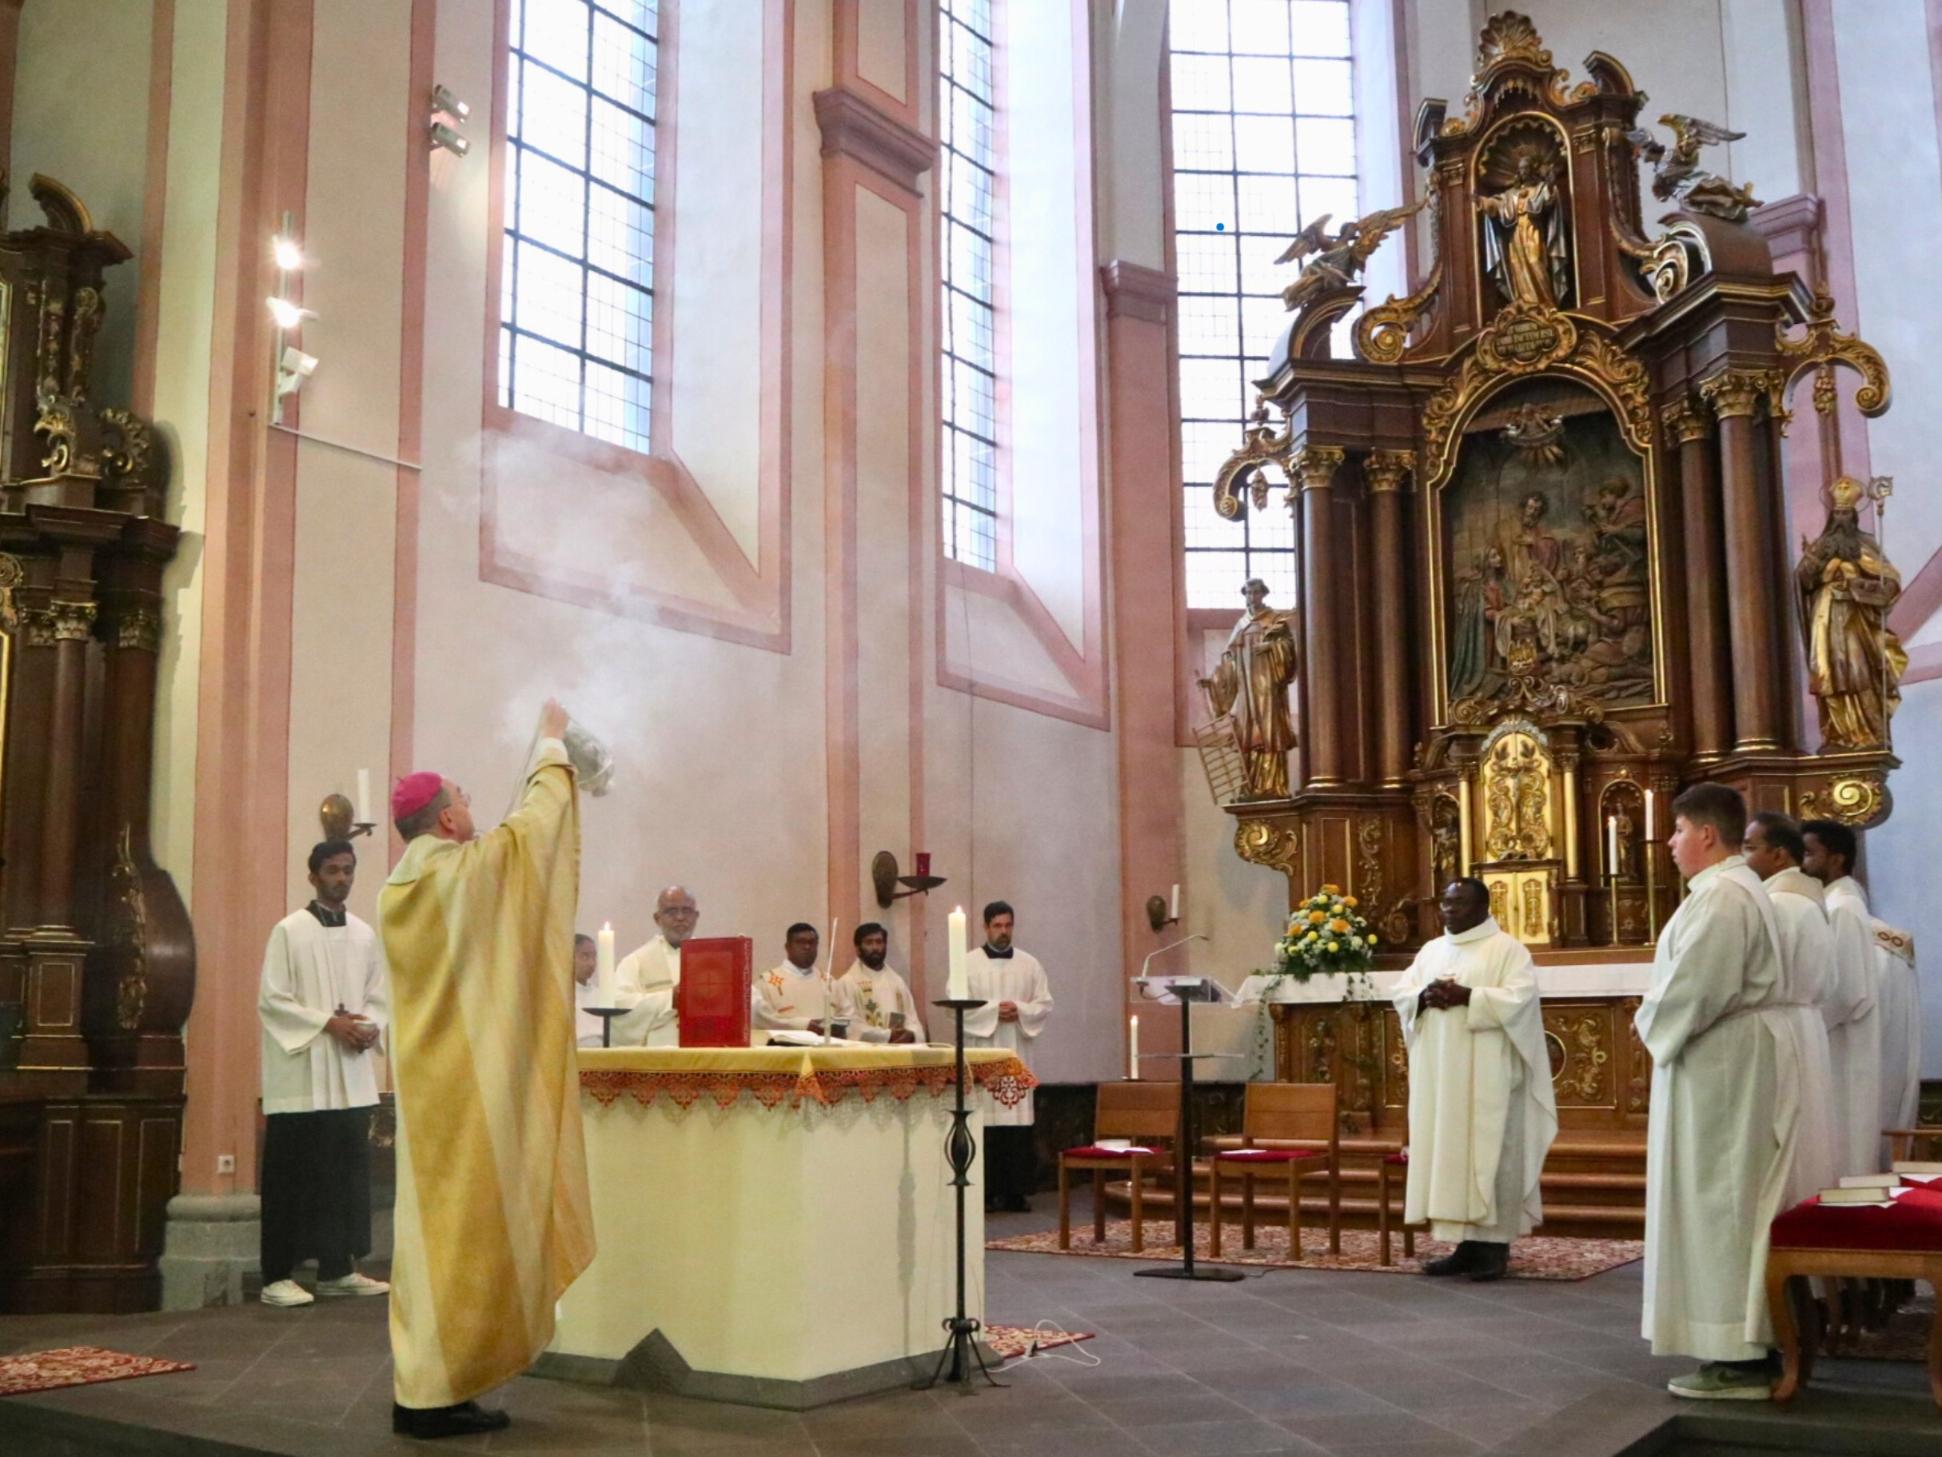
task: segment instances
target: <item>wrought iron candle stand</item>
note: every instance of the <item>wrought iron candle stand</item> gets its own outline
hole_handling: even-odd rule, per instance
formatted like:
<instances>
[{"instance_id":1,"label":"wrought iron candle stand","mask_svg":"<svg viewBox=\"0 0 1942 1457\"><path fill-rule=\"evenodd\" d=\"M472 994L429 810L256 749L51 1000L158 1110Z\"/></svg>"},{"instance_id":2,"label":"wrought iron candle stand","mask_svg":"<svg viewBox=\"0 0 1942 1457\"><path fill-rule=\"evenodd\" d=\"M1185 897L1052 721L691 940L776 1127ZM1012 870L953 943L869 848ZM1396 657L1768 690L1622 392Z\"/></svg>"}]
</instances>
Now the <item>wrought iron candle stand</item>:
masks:
<instances>
[{"instance_id":1,"label":"wrought iron candle stand","mask_svg":"<svg viewBox=\"0 0 1942 1457\"><path fill-rule=\"evenodd\" d=\"M953 1172L955 1213L956 1302L954 1314L942 1323L948 1335L932 1375L918 1387L925 1390L943 1381L969 1387L974 1364L990 1385L1000 1387L985 1361L976 1337L983 1325L967 1311L966 1202L970 1182L969 1173L978 1151L968 1125L967 1076L963 1019L965 1012L987 1005L985 999L953 998L935 1001L932 1005L950 1009L954 1015L955 1097L951 1128L946 1141L946 1155Z\"/></svg>"}]
</instances>

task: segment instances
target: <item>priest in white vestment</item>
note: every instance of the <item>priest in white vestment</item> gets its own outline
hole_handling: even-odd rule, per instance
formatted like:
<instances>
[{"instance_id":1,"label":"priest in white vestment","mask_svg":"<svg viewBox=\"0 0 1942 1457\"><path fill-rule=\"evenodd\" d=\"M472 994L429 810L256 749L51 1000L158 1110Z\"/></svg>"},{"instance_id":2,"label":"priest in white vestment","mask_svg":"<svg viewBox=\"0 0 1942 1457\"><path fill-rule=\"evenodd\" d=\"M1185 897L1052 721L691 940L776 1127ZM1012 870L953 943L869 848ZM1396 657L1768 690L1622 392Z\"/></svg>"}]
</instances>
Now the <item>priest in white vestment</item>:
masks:
<instances>
[{"instance_id":1,"label":"priest in white vestment","mask_svg":"<svg viewBox=\"0 0 1942 1457\"><path fill-rule=\"evenodd\" d=\"M966 1046L999 1047L1012 1051L1029 1069L1033 1063L1033 1048L1044 1029L1054 1003L1043 967L1035 957L1013 946L1015 918L1011 905L996 900L984 907L985 944L967 954L966 965L970 996L987 1004L964 1015ZM1029 1092L1018 1105L1008 1108L993 1103L985 1112L986 1203L987 1211L1025 1212L1036 1183L1034 1100Z\"/></svg>"},{"instance_id":2,"label":"priest in white vestment","mask_svg":"<svg viewBox=\"0 0 1942 1457\"><path fill-rule=\"evenodd\" d=\"M1799 1123L1801 1057L1795 1020L1781 1000L1786 989L1775 911L1762 883L1738 853L1748 819L1743 798L1728 786L1701 782L1676 798L1669 851L1689 890L1658 941L1649 991L1635 1016L1635 1029L1654 1062L1648 1136L1646 1244L1642 1330L1655 1355L1682 1354L1702 1360L1700 1368L1667 1383L1674 1396L1703 1399L1769 1399L1772 1331L1764 1284L1769 1225L1781 1206Z\"/></svg>"},{"instance_id":3,"label":"priest in white vestment","mask_svg":"<svg viewBox=\"0 0 1942 1457\"><path fill-rule=\"evenodd\" d=\"M1779 998L1795 1020L1801 1056L1800 1093L1801 1110L1792 1166L1783 1192L1783 1206L1790 1207L1830 1186L1846 1171L1836 1138L1835 1103L1828 1037L1821 1005L1831 974L1834 940L1823 908L1823 887L1800 868L1806 849L1799 824L1785 814L1763 810L1750 817L1742 848L1748 867L1761 877L1775 912L1785 984Z\"/></svg>"},{"instance_id":4,"label":"priest in white vestment","mask_svg":"<svg viewBox=\"0 0 1942 1457\"><path fill-rule=\"evenodd\" d=\"M615 972L615 996L617 1005L630 1010L615 1021L612 1042L616 1046L678 1047L680 1038L674 998L680 977L681 946L692 935L698 922L698 903L684 887L672 884L659 893L653 918L658 934L620 960Z\"/></svg>"},{"instance_id":5,"label":"priest in white vestment","mask_svg":"<svg viewBox=\"0 0 1942 1457\"><path fill-rule=\"evenodd\" d=\"M356 1271L356 1258L371 1251L369 1152L370 1109L379 1102L376 1048L390 1020L386 964L375 930L345 908L355 878L356 850L346 841L326 841L314 847L307 862L315 899L272 929L260 977L261 1089L265 1129L261 1190L261 1302L278 1308L310 1305L315 1297L294 1280L295 1266L309 1258L317 1259L317 1293L327 1296L381 1295L390 1287Z\"/></svg>"},{"instance_id":6,"label":"priest in white vestment","mask_svg":"<svg viewBox=\"0 0 1942 1457\"><path fill-rule=\"evenodd\" d=\"M1830 1022L1830 1045L1836 1096L1836 1138L1843 1157L1842 1175L1859 1175L1887 1170L1888 1150L1882 1122L1883 1040L1880 972L1876 955L1873 922L1863 890L1852 874L1859 843L1852 828L1832 820L1809 820L1802 825L1806 854L1802 868L1825 887L1825 907L1832 932L1835 979L1848 1015L1838 1028Z\"/></svg>"},{"instance_id":7,"label":"priest in white vestment","mask_svg":"<svg viewBox=\"0 0 1942 1457\"><path fill-rule=\"evenodd\" d=\"M1533 958L1490 914L1488 887L1467 876L1446 886L1439 903L1445 934L1424 947L1392 992L1408 1053L1409 1145L1405 1221L1429 1222L1433 1237L1457 1245L1453 1254L1424 1265L1427 1276L1469 1275L1474 1282L1501 1279L1508 1269L1510 1242L1542 1222L1539 1178L1558 1127Z\"/></svg>"},{"instance_id":8,"label":"priest in white vestment","mask_svg":"<svg viewBox=\"0 0 1942 1457\"><path fill-rule=\"evenodd\" d=\"M1873 918L1883 1041L1882 1066L1882 1113L1884 1129L1907 1129L1916 1126L1923 1052L1923 1025L1913 934Z\"/></svg>"},{"instance_id":9,"label":"priest in white vestment","mask_svg":"<svg viewBox=\"0 0 1942 1457\"><path fill-rule=\"evenodd\" d=\"M751 989L752 1027L757 1031L798 1031L823 1035L828 1024L845 1022L847 1014L841 996L818 963L821 935L809 923L794 923L785 934L785 961L755 978Z\"/></svg>"},{"instance_id":10,"label":"priest in white vestment","mask_svg":"<svg viewBox=\"0 0 1942 1457\"><path fill-rule=\"evenodd\" d=\"M854 1040L886 1044L921 1043L924 1039L923 1023L915 1000L900 973L887 965L888 931L879 923L869 922L858 926L853 937L856 960L838 981L835 989L850 1017L849 1036Z\"/></svg>"}]
</instances>

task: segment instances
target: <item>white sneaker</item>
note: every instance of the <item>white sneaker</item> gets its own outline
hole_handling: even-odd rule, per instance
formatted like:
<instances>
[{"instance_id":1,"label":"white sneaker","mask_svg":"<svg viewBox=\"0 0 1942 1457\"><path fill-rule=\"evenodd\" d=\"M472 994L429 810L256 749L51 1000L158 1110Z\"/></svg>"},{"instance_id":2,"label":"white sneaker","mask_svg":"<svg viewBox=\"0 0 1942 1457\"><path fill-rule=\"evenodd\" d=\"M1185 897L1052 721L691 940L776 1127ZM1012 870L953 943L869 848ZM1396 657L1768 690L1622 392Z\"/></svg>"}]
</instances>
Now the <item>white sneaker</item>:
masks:
<instances>
[{"instance_id":1,"label":"white sneaker","mask_svg":"<svg viewBox=\"0 0 1942 1457\"><path fill-rule=\"evenodd\" d=\"M292 1279L284 1279L264 1287L260 1294L260 1301L267 1305L282 1307L300 1307L313 1303L315 1297Z\"/></svg>"},{"instance_id":2,"label":"white sneaker","mask_svg":"<svg viewBox=\"0 0 1942 1457\"><path fill-rule=\"evenodd\" d=\"M354 1272L337 1279L317 1281L317 1295L330 1297L343 1296L377 1296L387 1294L390 1288L388 1283L368 1277L360 1273Z\"/></svg>"}]
</instances>

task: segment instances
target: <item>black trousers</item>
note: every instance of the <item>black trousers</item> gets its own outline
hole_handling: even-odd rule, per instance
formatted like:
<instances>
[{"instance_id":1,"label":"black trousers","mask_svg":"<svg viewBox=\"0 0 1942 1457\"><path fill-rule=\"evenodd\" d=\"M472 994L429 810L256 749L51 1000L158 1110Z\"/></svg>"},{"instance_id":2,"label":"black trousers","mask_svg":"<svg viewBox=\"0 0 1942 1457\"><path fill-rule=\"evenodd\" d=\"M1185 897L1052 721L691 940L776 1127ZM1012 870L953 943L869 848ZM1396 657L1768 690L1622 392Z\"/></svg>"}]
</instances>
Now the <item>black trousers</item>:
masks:
<instances>
[{"instance_id":1,"label":"black trousers","mask_svg":"<svg viewBox=\"0 0 1942 1457\"><path fill-rule=\"evenodd\" d=\"M337 1279L352 1272L356 1259L370 1251L370 1108L267 1115L261 1181L261 1267L264 1286L289 1278L298 1263L315 1257L320 1279Z\"/></svg>"},{"instance_id":2,"label":"black trousers","mask_svg":"<svg viewBox=\"0 0 1942 1457\"><path fill-rule=\"evenodd\" d=\"M984 1152L987 1160L986 1185L989 1195L1001 1202L1015 1198L1026 1199L1035 1191L1037 1171L1034 1128L1030 1126L988 1126L984 1131Z\"/></svg>"}]
</instances>

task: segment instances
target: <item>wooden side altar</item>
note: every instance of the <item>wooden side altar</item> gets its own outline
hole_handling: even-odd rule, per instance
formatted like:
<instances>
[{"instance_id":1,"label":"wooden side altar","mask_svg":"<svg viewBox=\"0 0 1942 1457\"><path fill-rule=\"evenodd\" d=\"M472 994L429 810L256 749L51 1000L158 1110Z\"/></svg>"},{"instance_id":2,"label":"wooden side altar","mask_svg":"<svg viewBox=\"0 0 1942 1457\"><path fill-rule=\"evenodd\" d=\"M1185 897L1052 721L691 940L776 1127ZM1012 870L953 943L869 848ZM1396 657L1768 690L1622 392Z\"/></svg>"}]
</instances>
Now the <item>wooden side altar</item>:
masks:
<instances>
[{"instance_id":1,"label":"wooden side altar","mask_svg":"<svg viewBox=\"0 0 1942 1457\"><path fill-rule=\"evenodd\" d=\"M1642 966L1681 893L1665 848L1674 794L1700 779L1733 784L1754 808L1839 819L1861 830L1886 818L1898 652L1883 616L1900 584L1879 550L1886 482L1818 481L1830 509L1824 536L1797 555L1785 538L1781 443L1801 379L1822 414L1836 404L1836 366L1856 372L1863 414L1888 408L1889 376L1876 351L1838 329L1833 301L1774 271L1766 241L1748 222L1753 193L1704 169L1702 147L1731 135L1694 117L1670 116L1671 150L1639 121L1645 97L1615 58L1595 52L1574 84L1524 16L1505 11L1486 26L1462 114L1425 100L1416 127L1422 202L1296 239L1289 322L1269 363L1252 425L1214 483L1223 517L1287 508L1294 516L1301 574L1292 689L1299 742L1279 783L1247 736L1271 709L1229 710L1224 732L1244 763L1248 789L1228 804L1241 857L1287 874L1291 907L1326 882L1356 896L1396 967L1437 928L1434 895L1459 873L1485 880L1498 918L1545 966L1579 968L1594 979L1546 1009L1565 1120L1637 1126L1648 1080L1628 1023L1634 991L1599 990L1597 967ZM1349 1106L1388 1124L1403 1106L1394 1020L1307 1006L1277 1010L1280 1075L1342 1080ZM1424 221L1433 264L1408 297L1366 300L1356 275L1388 233ZM1795 706L1803 680L1821 704L1820 746L1810 751ZM1667 211L1652 234L1641 215L1641 159ZM1830 632L1800 630L1834 611L1851 658L1830 664ZM1334 357L1330 339L1355 310L1352 358Z\"/></svg>"}]
</instances>

